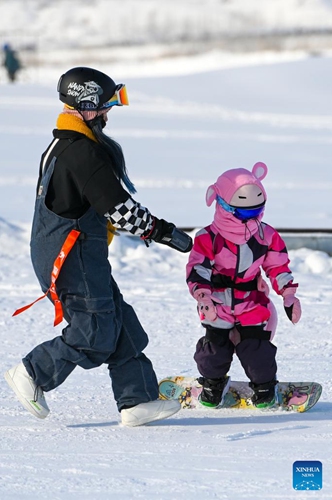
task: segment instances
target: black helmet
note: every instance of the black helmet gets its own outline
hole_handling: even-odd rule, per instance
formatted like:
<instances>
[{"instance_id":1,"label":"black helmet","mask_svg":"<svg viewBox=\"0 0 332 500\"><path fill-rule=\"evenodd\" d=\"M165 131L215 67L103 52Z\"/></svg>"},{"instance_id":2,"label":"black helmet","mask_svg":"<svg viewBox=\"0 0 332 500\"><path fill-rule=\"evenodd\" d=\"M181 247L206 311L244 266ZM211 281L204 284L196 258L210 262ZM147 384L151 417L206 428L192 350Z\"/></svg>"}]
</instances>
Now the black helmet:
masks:
<instances>
[{"instance_id":1,"label":"black helmet","mask_svg":"<svg viewBox=\"0 0 332 500\"><path fill-rule=\"evenodd\" d=\"M116 85L114 81L108 76L100 71L85 67L77 67L68 71L60 77L57 88L60 101L75 109L82 111L97 111L102 108L104 104L110 100L120 86Z\"/></svg>"}]
</instances>

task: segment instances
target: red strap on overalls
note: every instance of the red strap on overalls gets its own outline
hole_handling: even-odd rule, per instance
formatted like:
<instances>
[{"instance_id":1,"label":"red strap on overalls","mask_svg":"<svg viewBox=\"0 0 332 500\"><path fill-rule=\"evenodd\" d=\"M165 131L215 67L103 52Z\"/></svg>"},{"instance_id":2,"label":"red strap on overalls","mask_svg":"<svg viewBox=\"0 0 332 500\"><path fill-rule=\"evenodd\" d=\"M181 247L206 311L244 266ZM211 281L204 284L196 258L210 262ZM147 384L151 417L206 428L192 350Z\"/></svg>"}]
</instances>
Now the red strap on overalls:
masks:
<instances>
[{"instance_id":1,"label":"red strap on overalls","mask_svg":"<svg viewBox=\"0 0 332 500\"><path fill-rule=\"evenodd\" d=\"M15 316L23 312L35 304L35 303L44 298L50 293L51 298L54 304L55 310L55 315L54 326L56 326L63 321L63 311L62 306L57 294L55 284L58 277L63 264L66 258L70 252L79 236L80 232L76 230L71 230L66 239L59 253L54 262L53 267L51 274L51 284L49 288L44 295L40 297L30 304L23 307L15 311L12 316Z\"/></svg>"}]
</instances>

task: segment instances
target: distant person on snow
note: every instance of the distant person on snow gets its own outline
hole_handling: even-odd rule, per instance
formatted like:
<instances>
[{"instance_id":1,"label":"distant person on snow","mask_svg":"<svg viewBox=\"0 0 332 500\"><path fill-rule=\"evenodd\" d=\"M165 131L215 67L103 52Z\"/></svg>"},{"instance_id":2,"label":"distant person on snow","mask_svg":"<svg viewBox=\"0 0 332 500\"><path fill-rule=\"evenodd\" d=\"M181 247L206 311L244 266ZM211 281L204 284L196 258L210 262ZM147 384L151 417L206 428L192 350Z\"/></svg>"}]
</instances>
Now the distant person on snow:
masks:
<instances>
[{"instance_id":1,"label":"distant person on snow","mask_svg":"<svg viewBox=\"0 0 332 500\"><path fill-rule=\"evenodd\" d=\"M5 44L3 48L4 54L4 58L3 65L7 71L8 77L11 82L14 82L16 78L16 75L19 69L21 69L21 65L17 55L15 51L13 50L9 44Z\"/></svg>"},{"instance_id":2,"label":"distant person on snow","mask_svg":"<svg viewBox=\"0 0 332 500\"><path fill-rule=\"evenodd\" d=\"M187 266L187 282L191 294L198 301L198 311L205 334L197 343L194 359L202 377L198 379L203 387L200 401L204 406L217 407L222 401L230 380L228 374L235 351L248 378L253 391L252 402L258 408L274 406L277 381L276 348L272 343L277 324L277 313L269 296L269 287L262 277L261 268L265 272L275 292L283 297L286 314L293 323L297 323L301 316L301 305L295 295L298 285L293 282L293 277L288 266L290 262L284 241L276 230L262 221L267 196L261 181L267 175L267 166L260 162L255 164L251 171L241 168L225 171L207 191L206 202L209 207L215 201L215 214L213 222L196 234Z\"/></svg>"},{"instance_id":3,"label":"distant person on snow","mask_svg":"<svg viewBox=\"0 0 332 500\"><path fill-rule=\"evenodd\" d=\"M61 335L39 345L23 358L23 362L6 372L5 378L26 409L38 418L44 418L50 413L43 393L54 389L64 382L76 366L89 369L107 364L114 394L123 425L136 426L168 417L181 409L178 401L159 401L158 382L151 362L142 352L148 344L148 338L131 306L125 302L113 277L108 259L108 238L113 236L114 227L123 229L143 239L148 245L153 240L183 252L191 251L192 239L170 223L154 216L130 196L136 191L127 174L121 146L103 132L110 110L115 106L128 105L128 100L125 85L115 83L109 76L94 69L77 66L61 76L58 85L59 98L65 106L57 121L57 127L53 132L54 139L42 156L41 161L31 239L31 256L34 269L43 291L54 303L56 314L55 325L62 321L62 313L68 323Z\"/></svg>"}]
</instances>

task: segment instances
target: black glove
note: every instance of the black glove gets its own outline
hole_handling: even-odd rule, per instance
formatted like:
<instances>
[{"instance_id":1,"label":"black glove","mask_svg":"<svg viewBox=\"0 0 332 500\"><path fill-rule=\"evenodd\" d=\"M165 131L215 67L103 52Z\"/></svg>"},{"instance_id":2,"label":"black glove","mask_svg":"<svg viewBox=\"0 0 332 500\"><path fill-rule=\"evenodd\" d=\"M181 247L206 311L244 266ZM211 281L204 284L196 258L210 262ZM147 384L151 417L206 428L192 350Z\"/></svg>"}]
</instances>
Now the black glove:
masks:
<instances>
[{"instance_id":1,"label":"black glove","mask_svg":"<svg viewBox=\"0 0 332 500\"><path fill-rule=\"evenodd\" d=\"M159 219L154 216L154 226L151 232L146 236L141 238L148 244L152 240L158 243L164 244L168 246L181 252L185 253L190 251L193 245L191 237L181 230L180 230L172 223L167 222L163 219Z\"/></svg>"}]
</instances>

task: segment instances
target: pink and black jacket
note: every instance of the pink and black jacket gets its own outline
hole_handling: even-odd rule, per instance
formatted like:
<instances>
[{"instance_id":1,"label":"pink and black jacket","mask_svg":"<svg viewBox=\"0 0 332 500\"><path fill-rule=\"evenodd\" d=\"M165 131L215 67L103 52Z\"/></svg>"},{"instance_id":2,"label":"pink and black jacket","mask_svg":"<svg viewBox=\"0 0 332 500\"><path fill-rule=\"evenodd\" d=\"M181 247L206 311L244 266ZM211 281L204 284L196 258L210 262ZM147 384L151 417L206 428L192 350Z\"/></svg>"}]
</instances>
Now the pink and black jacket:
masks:
<instances>
[{"instance_id":1,"label":"pink and black jacket","mask_svg":"<svg viewBox=\"0 0 332 500\"><path fill-rule=\"evenodd\" d=\"M262 277L262 269L269 279L273 289L279 296L286 287L297 287L293 282L286 245L278 232L272 227L261 221L263 214L256 218L245 221L236 219L233 214L227 211L217 203L213 223L196 233L186 270L187 282L191 295L199 288L211 290L213 300L216 304L218 319L210 324L218 328L231 328L239 322L242 326L267 324L274 309L268 296L270 289ZM209 207L218 195L228 203L234 203L234 197L242 186L256 186L254 191L262 195L266 202L266 193L260 181L267 174L267 166L262 163L257 163L251 172L244 169L229 170L220 176L215 184L208 188L206 200Z\"/></svg>"}]
</instances>

